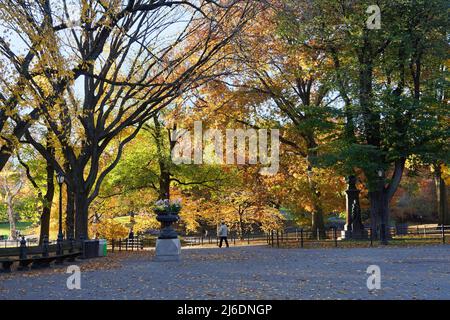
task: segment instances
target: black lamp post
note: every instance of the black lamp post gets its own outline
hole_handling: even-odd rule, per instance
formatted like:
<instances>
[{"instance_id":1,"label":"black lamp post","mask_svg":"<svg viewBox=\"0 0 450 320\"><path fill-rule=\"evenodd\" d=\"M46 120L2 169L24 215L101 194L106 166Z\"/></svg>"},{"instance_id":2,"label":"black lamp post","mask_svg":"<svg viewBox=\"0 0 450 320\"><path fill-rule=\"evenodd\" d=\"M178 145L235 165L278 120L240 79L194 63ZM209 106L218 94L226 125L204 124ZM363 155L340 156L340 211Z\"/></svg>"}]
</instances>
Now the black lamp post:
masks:
<instances>
[{"instance_id":1,"label":"black lamp post","mask_svg":"<svg viewBox=\"0 0 450 320\"><path fill-rule=\"evenodd\" d=\"M63 243L62 223L62 185L64 182L64 176L62 172L57 173L57 181L59 185L59 227L57 241L57 255L61 255L63 254L62 241Z\"/></svg>"},{"instance_id":2,"label":"black lamp post","mask_svg":"<svg viewBox=\"0 0 450 320\"><path fill-rule=\"evenodd\" d=\"M384 211L384 170L380 168L377 172L379 180L379 211L379 215L381 220L380 229L380 240L382 245L387 245L386 230L386 214Z\"/></svg>"}]
</instances>

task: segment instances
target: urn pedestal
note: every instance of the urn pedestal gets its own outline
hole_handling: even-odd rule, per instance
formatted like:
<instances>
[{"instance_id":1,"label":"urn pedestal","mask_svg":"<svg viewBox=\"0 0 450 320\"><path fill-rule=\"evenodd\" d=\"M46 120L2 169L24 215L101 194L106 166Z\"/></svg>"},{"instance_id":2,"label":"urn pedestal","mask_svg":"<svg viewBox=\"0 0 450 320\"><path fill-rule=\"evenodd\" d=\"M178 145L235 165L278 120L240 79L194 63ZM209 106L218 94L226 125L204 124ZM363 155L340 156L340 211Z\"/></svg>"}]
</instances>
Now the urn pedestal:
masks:
<instances>
[{"instance_id":1,"label":"urn pedestal","mask_svg":"<svg viewBox=\"0 0 450 320\"><path fill-rule=\"evenodd\" d=\"M181 252L181 243L176 232L171 225L179 220L179 216L174 214L159 214L156 219L161 223L161 230L160 235L156 243L156 250L155 261L179 261Z\"/></svg>"},{"instance_id":2,"label":"urn pedestal","mask_svg":"<svg viewBox=\"0 0 450 320\"><path fill-rule=\"evenodd\" d=\"M178 261L180 260L181 250L181 243L179 239L158 239L156 243L156 248L155 261L159 261L163 262L168 261Z\"/></svg>"}]
</instances>

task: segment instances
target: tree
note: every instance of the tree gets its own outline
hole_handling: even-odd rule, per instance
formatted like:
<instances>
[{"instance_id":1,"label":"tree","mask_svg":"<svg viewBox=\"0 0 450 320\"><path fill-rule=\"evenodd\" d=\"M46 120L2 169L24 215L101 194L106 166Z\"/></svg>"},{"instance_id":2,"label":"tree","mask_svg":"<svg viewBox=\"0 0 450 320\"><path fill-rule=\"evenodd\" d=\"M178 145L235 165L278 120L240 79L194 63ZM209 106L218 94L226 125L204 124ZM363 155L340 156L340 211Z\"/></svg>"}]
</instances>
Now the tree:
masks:
<instances>
[{"instance_id":1,"label":"tree","mask_svg":"<svg viewBox=\"0 0 450 320\"><path fill-rule=\"evenodd\" d=\"M55 172L53 164L49 161L45 161L45 169L38 168L42 161L36 161L37 155L35 150L31 151L25 149L26 153L32 153L30 154L26 154L27 159L25 159L20 154L22 150L18 150L17 157L19 162L25 170L26 177L36 191L38 200L40 203L42 212L40 216L40 230L39 241L41 245L45 237L50 238L50 220L55 188ZM46 138L46 151L49 154L54 156L55 150L51 143L51 139L48 135ZM37 172L37 177L32 175L32 168L29 166L33 166L36 174ZM46 180L43 187L40 180ZM46 171L43 174L39 171ZM45 188L45 193L43 192L43 188Z\"/></svg>"},{"instance_id":2,"label":"tree","mask_svg":"<svg viewBox=\"0 0 450 320\"><path fill-rule=\"evenodd\" d=\"M172 152L174 147L179 142L171 139L173 131L165 119L172 119L171 114L164 116L158 115L144 125L142 130L132 142L124 149L124 153L119 164L114 169L105 181L101 190L101 197L120 195L130 199L134 191L147 190L160 199L166 199L171 198L171 191L175 188L188 190L195 187L216 188L222 180L220 167L207 165L200 167L172 163Z\"/></svg>"},{"instance_id":3,"label":"tree","mask_svg":"<svg viewBox=\"0 0 450 320\"><path fill-rule=\"evenodd\" d=\"M273 31L281 28L279 20L279 9L273 6L262 5L261 11L251 24L247 25L239 35L232 41L233 59L227 66L229 73L210 87L210 92L203 95L203 100L209 104L210 117L226 124L242 125L252 128L279 128L282 133L280 139L283 144L282 157L288 158L303 169L301 173L295 169L297 175L303 174L307 181L307 187L302 189L303 193L308 194L308 211L312 214L311 225L314 237L318 229L324 235L325 206L323 196L324 191L320 186L324 171L316 167L317 150L334 128L332 121L333 111L329 106L337 99L337 94L331 92L328 61L320 51L300 47L279 33ZM224 119L220 120L218 114ZM289 178L289 173L284 176Z\"/></svg>"},{"instance_id":4,"label":"tree","mask_svg":"<svg viewBox=\"0 0 450 320\"><path fill-rule=\"evenodd\" d=\"M66 24L54 24L50 1L34 1L30 2L10 0L0 1L0 17L4 33L0 37L0 45L1 77L2 83L0 94L0 170L2 170L17 147L21 139L31 124L39 118L39 107L34 101L46 101L51 105L62 91L63 86L53 94L48 94L48 87L46 82L41 82L41 77L45 76L45 72L61 63L60 57L55 55L55 34L67 28Z\"/></svg>"},{"instance_id":5,"label":"tree","mask_svg":"<svg viewBox=\"0 0 450 320\"><path fill-rule=\"evenodd\" d=\"M442 164L434 167L434 177L436 192L437 200L437 210L439 218L439 223L442 225L450 225L450 217L448 205L448 183L450 175L449 168Z\"/></svg>"},{"instance_id":6,"label":"tree","mask_svg":"<svg viewBox=\"0 0 450 320\"><path fill-rule=\"evenodd\" d=\"M340 137L321 152L329 157L324 163L335 163L346 174L352 174L358 168L365 174L362 178L368 187L371 209L372 230L381 230L380 235L384 241L389 214L389 203L400 183L407 159L429 152L428 145L439 131L442 136L449 133L438 124L437 114L446 110L423 86L437 77L436 61L442 62L447 48L445 27L448 22L444 13L445 1L379 1L383 25L380 30L369 30L366 25L367 17L364 13L371 3L367 0L356 3L328 1L298 3L291 1L282 1L283 34L299 46L321 51L332 62L335 88L339 93L344 106L342 114L343 126Z\"/></svg>"},{"instance_id":7,"label":"tree","mask_svg":"<svg viewBox=\"0 0 450 320\"><path fill-rule=\"evenodd\" d=\"M74 7L79 10L79 27L66 29L59 34L52 32L56 45L53 64L60 63L56 67L38 66L46 71L42 80L49 88L47 98L41 101L39 107L43 125L56 137L56 149L62 150L54 157L46 151L31 127L25 134L27 139L58 171L65 172L67 185L73 194L75 206L75 232L77 237L87 237L88 207L97 196L102 182L106 176L119 162L124 146L137 135L146 121L152 118L154 114L174 101L191 87L199 85L212 76L203 68L212 58L220 60L219 51L247 20L246 16L251 7L249 1L234 1L227 6L209 1L202 1L197 4L186 1L178 3L167 1L127 1L122 3L98 1L89 4L83 0ZM64 21L68 8L46 3L46 8L54 19ZM225 21L233 26L224 34L220 26ZM100 170L101 157L110 159L109 164ZM108 154L114 142L118 143L115 155ZM200 15L210 18L199 23L197 17ZM176 25L181 26L177 32L172 31ZM77 86L77 81L82 82L84 87ZM167 40L161 40L164 34L168 35ZM68 236L73 232L71 226Z\"/></svg>"},{"instance_id":8,"label":"tree","mask_svg":"<svg viewBox=\"0 0 450 320\"><path fill-rule=\"evenodd\" d=\"M10 229L9 239L15 240L17 239L16 224L15 201L21 190L24 185L25 178L23 172L17 171L17 168L14 168L12 164L7 164L5 168L0 174L1 181L1 185L0 192L7 207L8 217Z\"/></svg>"}]
</instances>

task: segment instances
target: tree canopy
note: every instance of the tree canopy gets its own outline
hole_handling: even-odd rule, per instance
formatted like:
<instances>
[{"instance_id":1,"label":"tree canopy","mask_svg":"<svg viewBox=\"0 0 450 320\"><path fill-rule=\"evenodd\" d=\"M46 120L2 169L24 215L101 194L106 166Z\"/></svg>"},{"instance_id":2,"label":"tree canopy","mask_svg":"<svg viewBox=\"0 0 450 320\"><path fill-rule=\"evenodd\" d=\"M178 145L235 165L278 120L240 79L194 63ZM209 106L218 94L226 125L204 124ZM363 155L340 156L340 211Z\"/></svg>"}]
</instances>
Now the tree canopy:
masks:
<instances>
[{"instance_id":1,"label":"tree canopy","mask_svg":"<svg viewBox=\"0 0 450 320\"><path fill-rule=\"evenodd\" d=\"M64 173L65 233L67 237L89 237L99 232L103 234L126 233L115 218L133 213L141 217L131 224L140 230L158 228L150 207L157 199L180 198L184 205L181 226L189 232L209 230L224 219L242 236L248 231L277 229L288 223L300 223L315 232L325 232L328 217L345 211L345 178L356 175L372 228L383 239L393 206L404 206L413 189L412 184L428 188L428 180L434 179L435 207L442 223L448 223L449 111L448 104L448 23L446 2L442 0L410 0L378 1L380 25L372 23L371 1L231 0L227 1L79 0L1 0L0 6L0 171L4 177L13 171L24 188L16 205L10 196L11 180L2 183L9 222L15 223L14 207L24 206L40 213L33 218L40 226L40 238L49 234L54 213L55 173ZM201 150L204 164L175 162L173 156L182 143L172 137L180 130L192 131L200 120L204 131L217 130L216 138L226 139L226 129L253 130L270 129L279 131L280 151L271 145L268 150L279 158L278 171L271 175L259 175L262 164L249 163L262 152L244 148L245 161L236 165L215 163L210 149Z\"/></svg>"}]
</instances>

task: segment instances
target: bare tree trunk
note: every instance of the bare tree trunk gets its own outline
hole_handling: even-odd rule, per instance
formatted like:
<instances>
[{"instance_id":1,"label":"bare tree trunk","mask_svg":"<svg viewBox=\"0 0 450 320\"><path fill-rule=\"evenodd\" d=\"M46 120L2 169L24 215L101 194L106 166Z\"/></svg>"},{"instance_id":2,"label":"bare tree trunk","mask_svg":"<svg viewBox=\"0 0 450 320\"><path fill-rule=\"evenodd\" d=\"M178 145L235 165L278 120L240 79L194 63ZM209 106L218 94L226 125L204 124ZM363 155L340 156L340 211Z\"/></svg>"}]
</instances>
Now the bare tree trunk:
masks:
<instances>
[{"instance_id":1,"label":"bare tree trunk","mask_svg":"<svg viewBox=\"0 0 450 320\"><path fill-rule=\"evenodd\" d=\"M39 116L39 108L37 108L28 114L28 120L19 121L13 131L14 140L20 140L23 136L30 125L32 121L37 120ZM0 147L0 171L5 167L12 154L13 154L16 147L16 145L12 142L13 140L8 139L5 144Z\"/></svg>"},{"instance_id":2,"label":"bare tree trunk","mask_svg":"<svg viewBox=\"0 0 450 320\"><path fill-rule=\"evenodd\" d=\"M325 237L325 227L323 213L321 206L317 206L312 213L312 226L311 224L312 230L312 235L313 237L317 237L317 233L318 231L321 238Z\"/></svg>"},{"instance_id":3,"label":"bare tree trunk","mask_svg":"<svg viewBox=\"0 0 450 320\"><path fill-rule=\"evenodd\" d=\"M383 234L380 233L380 238L386 240L384 241L388 241L389 237L389 221L390 211L389 204L391 199L390 198L387 193L388 192L383 192L381 196L380 203L381 208L380 213L380 232L383 232Z\"/></svg>"},{"instance_id":4,"label":"bare tree trunk","mask_svg":"<svg viewBox=\"0 0 450 320\"><path fill-rule=\"evenodd\" d=\"M375 191L371 191L368 195L369 196L370 204L370 214L372 239L375 240L379 238L378 228L379 222L379 200L378 202L379 196L379 192Z\"/></svg>"},{"instance_id":5,"label":"bare tree trunk","mask_svg":"<svg viewBox=\"0 0 450 320\"><path fill-rule=\"evenodd\" d=\"M370 191L369 194L371 217L371 224L374 234L373 239L382 238L381 232L383 231L381 227L384 226L385 236L388 236L389 221L390 211L389 204L398 188L403 175L406 159L400 159L395 162L394 170L389 185L385 188L386 176L381 177L377 182L375 191ZM377 236L375 236L375 230L377 230Z\"/></svg>"},{"instance_id":6,"label":"bare tree trunk","mask_svg":"<svg viewBox=\"0 0 450 320\"><path fill-rule=\"evenodd\" d=\"M450 225L450 216L448 211L448 207L447 186L445 183L444 178L443 180L441 176L439 183L439 215L441 224L448 225Z\"/></svg>"},{"instance_id":7,"label":"bare tree trunk","mask_svg":"<svg viewBox=\"0 0 450 320\"><path fill-rule=\"evenodd\" d=\"M370 209L371 223L372 235L372 239L375 240L379 239L381 240L383 239L388 240L389 231L389 215L390 211L389 207L390 199L386 191L374 191L370 192L369 191Z\"/></svg>"},{"instance_id":8,"label":"bare tree trunk","mask_svg":"<svg viewBox=\"0 0 450 320\"><path fill-rule=\"evenodd\" d=\"M440 165L434 166L435 174L434 178L436 187L437 205L437 209L439 220L439 224L450 225L450 217L448 212L447 187L445 181L442 177L442 171Z\"/></svg>"},{"instance_id":9,"label":"bare tree trunk","mask_svg":"<svg viewBox=\"0 0 450 320\"><path fill-rule=\"evenodd\" d=\"M312 176L311 169L312 171L311 165L308 169L308 180L310 191L312 198L312 205L313 209L311 215L312 213L312 222L311 226L312 230L312 237L317 238L317 231L321 237L325 237L325 231L324 216L323 209L321 203L321 195L317 185Z\"/></svg>"},{"instance_id":10,"label":"bare tree trunk","mask_svg":"<svg viewBox=\"0 0 450 320\"><path fill-rule=\"evenodd\" d=\"M82 236L84 239L88 239L88 196L85 192L77 191L75 193L75 233L76 239L80 239Z\"/></svg>"},{"instance_id":11,"label":"bare tree trunk","mask_svg":"<svg viewBox=\"0 0 450 320\"><path fill-rule=\"evenodd\" d=\"M66 235L67 239L74 238L75 240L75 200L74 189L70 183L66 183L66 218L65 222L66 226ZM66 173L70 173L70 164L67 158L64 165L64 169ZM70 181L74 181L73 177Z\"/></svg>"},{"instance_id":12,"label":"bare tree trunk","mask_svg":"<svg viewBox=\"0 0 450 320\"><path fill-rule=\"evenodd\" d=\"M8 161L11 156L11 152L8 150L9 151L5 151L1 150L0 153L0 171L5 167Z\"/></svg>"},{"instance_id":13,"label":"bare tree trunk","mask_svg":"<svg viewBox=\"0 0 450 320\"><path fill-rule=\"evenodd\" d=\"M242 213L240 209L239 211L239 235L241 240L243 241L244 239L244 228L243 215L243 211Z\"/></svg>"},{"instance_id":14,"label":"bare tree trunk","mask_svg":"<svg viewBox=\"0 0 450 320\"><path fill-rule=\"evenodd\" d=\"M171 180L170 171L166 162L165 152L164 147L164 143L162 133L163 128L160 123L158 119L158 115L154 115L153 119L155 127L155 140L157 149L158 157L158 162L160 171L159 180L159 199L163 200L166 199L170 199L170 188Z\"/></svg>"},{"instance_id":15,"label":"bare tree trunk","mask_svg":"<svg viewBox=\"0 0 450 320\"><path fill-rule=\"evenodd\" d=\"M159 185L159 199L163 200L166 199L170 199L170 173L166 170L165 165L163 161L159 161L160 170Z\"/></svg>"},{"instance_id":16,"label":"bare tree trunk","mask_svg":"<svg viewBox=\"0 0 450 320\"><path fill-rule=\"evenodd\" d=\"M41 245L43 240L45 236L49 237L51 211L55 188L54 179L54 168L52 164L47 161L46 172L47 175L46 180L46 187L47 191L43 199L43 204L42 213L40 221L40 231L39 244Z\"/></svg>"},{"instance_id":17,"label":"bare tree trunk","mask_svg":"<svg viewBox=\"0 0 450 320\"><path fill-rule=\"evenodd\" d=\"M46 160L46 192L42 200L43 204L42 213L40 221L40 231L39 244L41 245L45 236L49 237L50 225L51 210L53 201L55 188L54 176L55 169L51 161ZM47 142L46 151L50 154L54 156L55 155L55 151L51 144L49 136L47 136Z\"/></svg>"},{"instance_id":18,"label":"bare tree trunk","mask_svg":"<svg viewBox=\"0 0 450 320\"><path fill-rule=\"evenodd\" d=\"M66 216L66 235L67 239L74 238L75 236L75 210L74 203L75 199L74 194L72 188L68 185L66 184Z\"/></svg>"},{"instance_id":19,"label":"bare tree trunk","mask_svg":"<svg viewBox=\"0 0 450 320\"><path fill-rule=\"evenodd\" d=\"M9 239L15 240L17 239L16 232L16 221L13 206L13 199L12 195L8 194L6 196L6 200L8 216L10 228L10 232Z\"/></svg>"}]
</instances>

